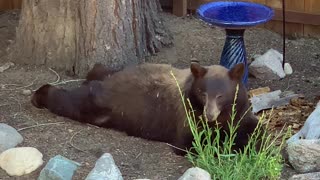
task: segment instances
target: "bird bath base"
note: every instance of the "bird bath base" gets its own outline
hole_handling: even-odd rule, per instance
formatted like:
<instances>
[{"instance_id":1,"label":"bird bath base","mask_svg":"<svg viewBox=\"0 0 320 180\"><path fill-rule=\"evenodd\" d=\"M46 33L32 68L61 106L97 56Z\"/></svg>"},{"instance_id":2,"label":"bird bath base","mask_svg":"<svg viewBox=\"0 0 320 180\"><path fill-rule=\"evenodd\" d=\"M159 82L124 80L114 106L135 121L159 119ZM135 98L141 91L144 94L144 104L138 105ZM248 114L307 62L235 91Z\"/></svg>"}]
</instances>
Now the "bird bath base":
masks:
<instances>
[{"instance_id":1,"label":"bird bath base","mask_svg":"<svg viewBox=\"0 0 320 180\"><path fill-rule=\"evenodd\" d=\"M242 80L243 84L247 86L248 76L248 69L245 46L243 37L246 28L255 26L266 22L270 20L274 16L274 11L270 8L261 4L248 2L223 1L219 2L212 2L201 5L197 10L197 14L199 18L209 24L225 28L226 32L226 38L220 61L220 64L230 69L235 65L240 63L244 63L245 67L245 72Z\"/></svg>"}]
</instances>

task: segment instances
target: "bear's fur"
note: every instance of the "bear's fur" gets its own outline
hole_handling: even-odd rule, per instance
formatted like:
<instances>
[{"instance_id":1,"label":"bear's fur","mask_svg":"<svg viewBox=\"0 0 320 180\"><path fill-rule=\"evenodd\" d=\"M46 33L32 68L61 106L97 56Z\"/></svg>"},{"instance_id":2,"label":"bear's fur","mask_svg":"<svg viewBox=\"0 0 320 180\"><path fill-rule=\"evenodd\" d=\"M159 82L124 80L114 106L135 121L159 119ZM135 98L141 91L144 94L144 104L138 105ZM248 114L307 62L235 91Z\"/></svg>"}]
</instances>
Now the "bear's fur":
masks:
<instances>
[{"instance_id":1,"label":"bear's fur","mask_svg":"<svg viewBox=\"0 0 320 180\"><path fill-rule=\"evenodd\" d=\"M100 63L96 63L93 67L87 74L86 79L83 83L83 84L87 84L91 81L95 81L94 80L98 81L102 81L106 78L109 77L116 72L120 71L121 70L117 70L109 68L104 65Z\"/></svg>"},{"instance_id":2,"label":"bear's fur","mask_svg":"<svg viewBox=\"0 0 320 180\"><path fill-rule=\"evenodd\" d=\"M83 122L87 122L88 120L93 119L104 118L108 111L104 108L103 110L96 106L94 102L94 98L102 92L102 88L101 84L96 81L91 81L86 84L81 86L81 87L73 89L69 91L47 84L41 87L34 93L32 97L31 102L34 106L40 109L47 108L51 112L57 115L65 117Z\"/></svg>"},{"instance_id":3,"label":"bear's fur","mask_svg":"<svg viewBox=\"0 0 320 180\"><path fill-rule=\"evenodd\" d=\"M236 109L237 109L236 121L244 115L237 133L235 148L241 148L248 143L248 135L253 132L259 120L249 111L245 116L244 113L249 109L249 103L246 89L241 81L244 69L244 64L239 64L230 70L219 65L215 65L204 67L194 61L188 69L177 69L169 65L161 64L150 64L146 63L141 65L126 68L121 71L115 73L107 79L103 81L88 81L88 83L78 88L68 91L45 85L43 92L43 87L36 91L32 98L33 104L48 108L53 113L76 120L89 123L100 126L120 130L125 132L129 135L140 137L151 140L161 141L170 143L179 148L185 149L191 147L193 138L190 129L186 120L186 113L175 81L170 72L173 72L185 97L190 99L192 105L197 117L205 113L211 126L215 126L214 119L217 119L222 128L227 131L228 127L227 123L230 118L231 110L237 84L239 84L239 89ZM181 151L175 151L179 154L185 154ZM83 115L88 112L90 115Z\"/></svg>"}]
</instances>

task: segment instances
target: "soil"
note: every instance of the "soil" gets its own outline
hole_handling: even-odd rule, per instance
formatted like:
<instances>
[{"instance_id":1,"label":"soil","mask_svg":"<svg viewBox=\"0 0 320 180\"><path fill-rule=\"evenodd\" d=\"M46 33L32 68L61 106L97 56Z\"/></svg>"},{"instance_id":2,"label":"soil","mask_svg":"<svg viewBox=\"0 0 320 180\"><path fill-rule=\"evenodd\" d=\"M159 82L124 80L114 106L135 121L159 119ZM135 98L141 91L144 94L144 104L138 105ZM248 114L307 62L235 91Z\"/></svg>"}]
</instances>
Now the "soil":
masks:
<instances>
[{"instance_id":1,"label":"soil","mask_svg":"<svg viewBox=\"0 0 320 180\"><path fill-rule=\"evenodd\" d=\"M52 157L59 154L82 164L76 172L73 179L84 179L102 152L108 152L112 154L125 179L145 178L156 179L178 179L186 169L192 166L184 157L175 155L170 147L166 144L128 136L123 133L111 130L78 123L65 118L58 117L45 110L40 110L33 107L30 102L30 96L22 94L23 90L34 90L45 83L57 81L57 75L45 67L26 65L16 65L0 74L0 122L8 124L18 129L24 138L24 142L18 146L30 146L38 149L43 153L45 164ZM223 29L210 27L192 16L180 18L164 12L162 16L174 37L174 46L170 48L164 48L155 56L149 57L148 61L155 63L170 63L177 67L188 67L191 59L198 59L203 65L218 64L220 56L224 43L225 34ZM320 40L312 38L287 39L287 61L292 65L294 73L281 80L263 81L249 77L249 89L268 86L273 90L289 90L305 95L306 100L312 103L316 102L315 97L320 96ZM282 37L278 34L265 29L257 28L251 28L246 31L245 38L247 51L249 60L257 54L262 54L272 47L282 53ZM8 61L7 54L10 44L14 42L15 36L15 29L18 25L19 11L0 12L0 66ZM6 180L11 179L36 179L42 167L28 175L17 178L9 177L4 171L0 169L0 179ZM284 180L296 173L289 168L285 168L283 175ZM70 82L60 85L67 88L78 86L79 82ZM301 125L305 121L306 115L293 122ZM73 78L64 75L64 73L58 72L62 80L69 80ZM287 119L282 117L283 122ZM26 129L20 128L31 127Z\"/></svg>"}]
</instances>

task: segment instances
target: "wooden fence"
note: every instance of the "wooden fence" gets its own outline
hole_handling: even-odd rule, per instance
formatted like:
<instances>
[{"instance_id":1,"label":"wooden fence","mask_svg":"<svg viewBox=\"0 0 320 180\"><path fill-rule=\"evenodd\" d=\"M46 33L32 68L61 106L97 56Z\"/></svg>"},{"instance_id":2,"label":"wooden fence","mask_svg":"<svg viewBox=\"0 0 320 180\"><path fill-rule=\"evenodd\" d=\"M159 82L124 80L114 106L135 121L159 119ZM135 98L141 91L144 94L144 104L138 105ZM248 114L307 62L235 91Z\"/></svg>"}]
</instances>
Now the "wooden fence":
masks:
<instances>
[{"instance_id":1,"label":"wooden fence","mask_svg":"<svg viewBox=\"0 0 320 180\"><path fill-rule=\"evenodd\" d=\"M286 0L286 34L294 36L307 36L320 37L320 0ZM239 0L242 1L246 1L259 3L264 4L271 7L275 10L275 15L273 20L263 25L262 26L279 33L282 33L282 0ZM186 14L188 10L194 11L201 4L219 0L159 0L165 5L171 4L173 8L173 13L178 16L182 16Z\"/></svg>"},{"instance_id":2,"label":"wooden fence","mask_svg":"<svg viewBox=\"0 0 320 180\"><path fill-rule=\"evenodd\" d=\"M0 0L0 10L6 10L15 9L19 9L21 8L22 0Z\"/></svg>"},{"instance_id":3,"label":"wooden fence","mask_svg":"<svg viewBox=\"0 0 320 180\"><path fill-rule=\"evenodd\" d=\"M286 0L286 34L294 36L307 36L320 37L320 0ZM181 16L186 14L188 9L193 11L201 4L218 0L159 0L163 5L172 7L173 13L176 15ZM243 1L247 1L261 3L269 6L275 9L275 16L273 20L263 25L262 26L276 32L282 33L282 0L240 0ZM22 0L0 0L0 10L17 9L21 8L21 4Z\"/></svg>"}]
</instances>

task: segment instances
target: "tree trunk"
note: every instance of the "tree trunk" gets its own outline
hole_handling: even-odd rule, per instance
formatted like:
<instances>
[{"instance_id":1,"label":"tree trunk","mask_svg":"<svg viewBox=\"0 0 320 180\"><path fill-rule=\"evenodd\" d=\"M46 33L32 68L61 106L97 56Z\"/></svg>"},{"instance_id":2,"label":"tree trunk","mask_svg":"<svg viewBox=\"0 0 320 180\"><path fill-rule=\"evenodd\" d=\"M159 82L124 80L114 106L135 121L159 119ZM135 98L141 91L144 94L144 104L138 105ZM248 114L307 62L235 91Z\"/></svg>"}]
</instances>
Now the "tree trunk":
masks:
<instances>
[{"instance_id":1,"label":"tree trunk","mask_svg":"<svg viewBox=\"0 0 320 180\"><path fill-rule=\"evenodd\" d=\"M159 14L161 10L160 3L156 0L24 0L22 7L21 17L17 31L16 41L12 56L12 60L18 63L41 65L45 65L60 70L65 70L70 74L83 76L95 63L99 62L115 69L119 69L130 64L136 64L144 62L144 57L155 54L161 47L171 45L173 39L165 27Z\"/></svg>"}]
</instances>

